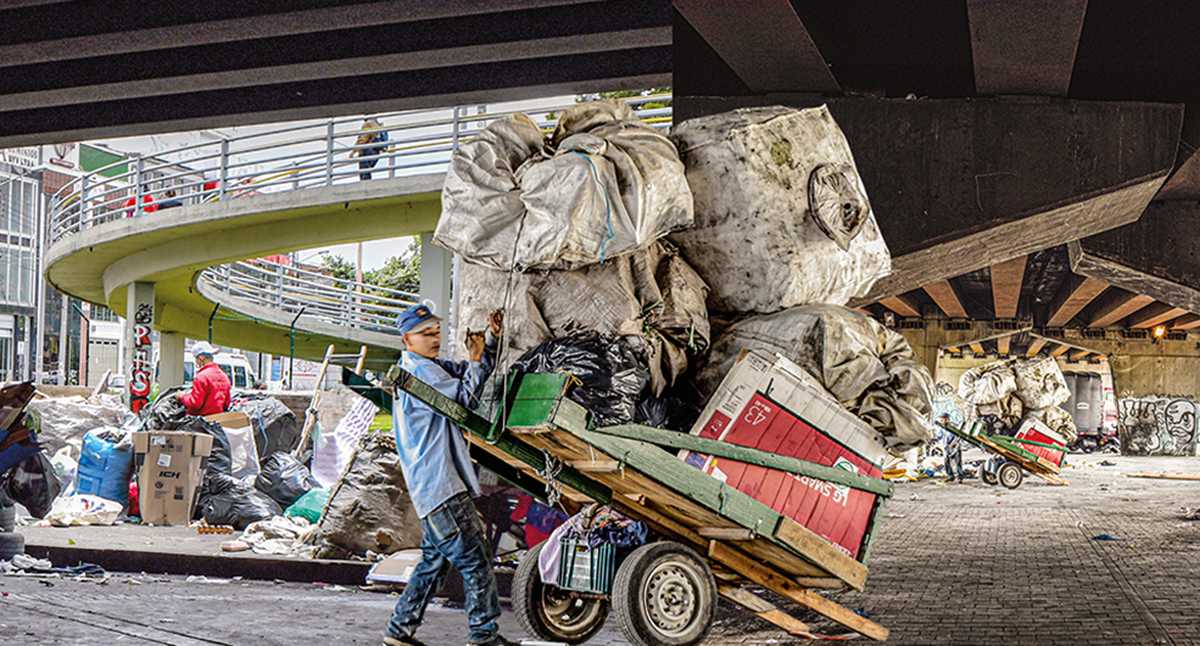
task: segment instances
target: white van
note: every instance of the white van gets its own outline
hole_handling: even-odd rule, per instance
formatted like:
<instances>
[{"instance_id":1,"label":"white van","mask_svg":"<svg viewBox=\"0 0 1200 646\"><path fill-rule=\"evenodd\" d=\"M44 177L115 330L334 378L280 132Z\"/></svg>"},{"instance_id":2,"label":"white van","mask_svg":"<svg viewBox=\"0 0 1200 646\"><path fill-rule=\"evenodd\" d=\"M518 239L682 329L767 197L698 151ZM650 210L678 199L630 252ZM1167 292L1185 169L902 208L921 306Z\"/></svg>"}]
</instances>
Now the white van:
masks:
<instances>
[{"instance_id":1,"label":"white van","mask_svg":"<svg viewBox=\"0 0 1200 646\"><path fill-rule=\"evenodd\" d=\"M257 377L252 369L248 360L244 355L227 352L220 352L214 357L217 364L230 380L233 389L253 389L257 382ZM189 384L194 380L195 366L194 357L191 351L185 351L184 368L184 383Z\"/></svg>"}]
</instances>

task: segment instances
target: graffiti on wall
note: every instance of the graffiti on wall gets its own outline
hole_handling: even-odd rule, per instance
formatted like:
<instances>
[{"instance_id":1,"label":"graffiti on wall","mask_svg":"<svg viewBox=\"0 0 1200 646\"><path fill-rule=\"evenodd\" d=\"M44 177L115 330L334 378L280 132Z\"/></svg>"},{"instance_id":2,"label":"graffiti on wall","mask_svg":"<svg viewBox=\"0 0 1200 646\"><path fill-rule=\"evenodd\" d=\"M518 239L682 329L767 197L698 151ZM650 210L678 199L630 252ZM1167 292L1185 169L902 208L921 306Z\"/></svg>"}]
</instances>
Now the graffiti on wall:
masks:
<instances>
[{"instance_id":1,"label":"graffiti on wall","mask_svg":"<svg viewBox=\"0 0 1200 646\"><path fill-rule=\"evenodd\" d=\"M1197 425L1200 402L1189 398L1149 396L1145 397L1123 397L1118 400L1118 423L1123 453L1129 455L1159 455L1174 456L1195 455L1196 444L1200 437L1200 429Z\"/></svg>"},{"instance_id":2,"label":"graffiti on wall","mask_svg":"<svg viewBox=\"0 0 1200 646\"><path fill-rule=\"evenodd\" d=\"M130 407L135 414L149 403L152 380L152 355L151 326L153 319L153 306L147 302L137 306L133 322L132 357L129 383Z\"/></svg>"}]
</instances>

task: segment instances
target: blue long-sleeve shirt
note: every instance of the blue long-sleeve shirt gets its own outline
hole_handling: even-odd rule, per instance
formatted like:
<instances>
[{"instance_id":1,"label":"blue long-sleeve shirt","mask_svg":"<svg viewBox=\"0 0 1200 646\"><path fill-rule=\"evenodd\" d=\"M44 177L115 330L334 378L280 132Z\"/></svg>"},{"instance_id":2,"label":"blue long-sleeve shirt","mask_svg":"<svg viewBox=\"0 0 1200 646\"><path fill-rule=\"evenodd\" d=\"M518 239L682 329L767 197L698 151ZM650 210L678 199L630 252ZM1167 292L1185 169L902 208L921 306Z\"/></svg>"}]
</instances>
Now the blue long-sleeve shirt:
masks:
<instances>
[{"instance_id":1,"label":"blue long-sleeve shirt","mask_svg":"<svg viewBox=\"0 0 1200 646\"><path fill-rule=\"evenodd\" d=\"M474 498L482 495L478 478L469 456L468 444L462 433L447 418L407 393L400 393L393 401L393 429L401 465L411 499L419 517L423 518L453 496L466 491ZM482 360L478 362L429 359L408 351L404 352L401 359L402 367L443 394L468 407L473 407L480 387L491 373L495 358L495 341L489 332Z\"/></svg>"}]
</instances>

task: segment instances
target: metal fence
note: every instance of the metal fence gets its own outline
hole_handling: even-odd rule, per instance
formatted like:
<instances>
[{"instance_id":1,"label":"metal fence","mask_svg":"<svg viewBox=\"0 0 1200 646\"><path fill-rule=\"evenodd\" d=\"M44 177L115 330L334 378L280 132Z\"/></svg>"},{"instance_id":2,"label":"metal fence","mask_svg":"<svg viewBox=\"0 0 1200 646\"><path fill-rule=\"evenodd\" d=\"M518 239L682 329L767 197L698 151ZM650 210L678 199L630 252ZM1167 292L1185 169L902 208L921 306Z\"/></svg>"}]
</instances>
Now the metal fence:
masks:
<instances>
[{"instance_id":1,"label":"metal fence","mask_svg":"<svg viewBox=\"0 0 1200 646\"><path fill-rule=\"evenodd\" d=\"M517 111L486 112L484 106L458 107L436 110L398 112L304 123L160 151L151 156L125 159L87 173L62 187L51 199L50 235L53 244L97 225L127 218L149 218L172 208L251 197L280 192L444 171L452 152L495 120L512 115ZM259 259L214 267L202 271L199 278L204 293L272 306L283 313L320 319L334 324L389 332L396 315L417 299L416 295L338 280L320 273ZM660 129L671 125L670 94L625 98L643 122ZM523 110L548 133L556 126L558 114L573 104Z\"/></svg>"}]
</instances>

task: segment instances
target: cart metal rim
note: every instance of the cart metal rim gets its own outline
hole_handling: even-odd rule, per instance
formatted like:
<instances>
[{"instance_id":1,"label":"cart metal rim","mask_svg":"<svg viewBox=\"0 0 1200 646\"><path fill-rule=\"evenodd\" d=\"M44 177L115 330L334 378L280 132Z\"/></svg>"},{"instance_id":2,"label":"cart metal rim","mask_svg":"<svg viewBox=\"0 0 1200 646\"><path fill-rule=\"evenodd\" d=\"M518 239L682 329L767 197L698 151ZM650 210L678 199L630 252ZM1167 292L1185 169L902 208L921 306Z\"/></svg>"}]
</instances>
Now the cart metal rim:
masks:
<instances>
[{"instance_id":1,"label":"cart metal rim","mask_svg":"<svg viewBox=\"0 0 1200 646\"><path fill-rule=\"evenodd\" d=\"M549 585L543 585L541 591L541 603L537 605L543 621L557 632L565 636L572 636L585 634L592 628L598 619L603 620L604 600L597 598L585 598L578 594Z\"/></svg>"},{"instance_id":2,"label":"cart metal rim","mask_svg":"<svg viewBox=\"0 0 1200 646\"><path fill-rule=\"evenodd\" d=\"M997 475L1001 483L1008 488L1012 488L1019 484L1021 477L1020 468L1011 463L1002 464L998 470Z\"/></svg>"},{"instance_id":3,"label":"cart metal rim","mask_svg":"<svg viewBox=\"0 0 1200 646\"><path fill-rule=\"evenodd\" d=\"M700 573L683 563L667 560L655 565L644 579L641 596L644 601L641 609L644 620L664 636L675 638L684 636L699 617L699 595L703 584Z\"/></svg>"}]
</instances>

